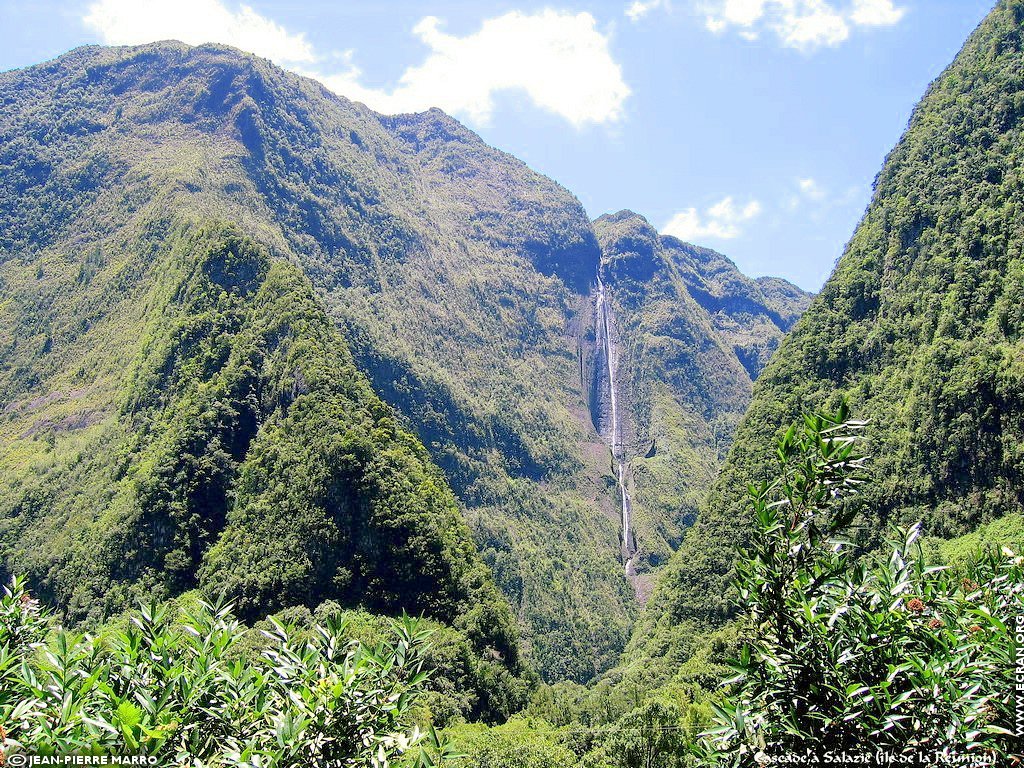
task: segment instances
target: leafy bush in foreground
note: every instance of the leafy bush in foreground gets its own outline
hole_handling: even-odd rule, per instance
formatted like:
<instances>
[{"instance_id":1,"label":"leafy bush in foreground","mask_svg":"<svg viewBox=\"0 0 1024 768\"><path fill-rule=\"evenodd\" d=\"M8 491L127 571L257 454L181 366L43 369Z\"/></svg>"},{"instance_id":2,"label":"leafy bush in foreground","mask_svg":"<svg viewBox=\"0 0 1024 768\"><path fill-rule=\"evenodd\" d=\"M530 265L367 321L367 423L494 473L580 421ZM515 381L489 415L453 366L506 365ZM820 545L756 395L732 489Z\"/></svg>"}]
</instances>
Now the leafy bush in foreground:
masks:
<instances>
[{"instance_id":1,"label":"leafy bush in foreground","mask_svg":"<svg viewBox=\"0 0 1024 768\"><path fill-rule=\"evenodd\" d=\"M751 639L741 650L735 689L718 713L719 726L709 734L717 759L727 765L750 766L795 753L829 764L828 753L873 754L879 750L906 757L977 754L991 759L1006 758L1019 744L1013 735L1013 660L1012 617L1024 613L1024 560L1007 550L980 554L962 570L927 566L918 542L919 526L900 532L881 552L858 559L840 536L855 518L851 499L865 480L859 447L864 423L849 420L844 406L835 417L808 417L801 428L792 427L778 443L778 479L749 488L758 534L740 559L736 581L747 615Z\"/></svg>"},{"instance_id":2,"label":"leafy bush in foreground","mask_svg":"<svg viewBox=\"0 0 1024 768\"><path fill-rule=\"evenodd\" d=\"M276 622L267 634L271 642L255 663L248 662L233 648L243 629L227 608L202 603L175 616L167 605L148 605L134 613L127 628L100 639L51 626L47 616L17 578L0 599L0 722L6 726L2 751L42 754L147 754L178 764L208 766L388 766L404 755L421 766L433 766L439 745L412 726L413 709L428 673L422 670L422 656L428 633L408 618L392 623L392 640L371 649L346 638L344 621L331 619L302 634ZM420 748L431 741L431 751Z\"/></svg>"}]
</instances>

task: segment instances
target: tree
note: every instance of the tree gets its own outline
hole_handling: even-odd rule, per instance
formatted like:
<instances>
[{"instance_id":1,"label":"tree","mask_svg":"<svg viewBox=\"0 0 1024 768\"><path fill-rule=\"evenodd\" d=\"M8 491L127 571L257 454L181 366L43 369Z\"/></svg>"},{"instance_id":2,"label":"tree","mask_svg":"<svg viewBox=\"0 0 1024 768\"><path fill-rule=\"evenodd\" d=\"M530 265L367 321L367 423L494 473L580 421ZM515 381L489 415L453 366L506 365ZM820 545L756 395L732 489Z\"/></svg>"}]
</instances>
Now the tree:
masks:
<instances>
[{"instance_id":1,"label":"tree","mask_svg":"<svg viewBox=\"0 0 1024 768\"><path fill-rule=\"evenodd\" d=\"M689 740L683 725L683 713L675 703L654 700L629 713L619 720L606 741L604 748L611 764L619 768L680 768L686 764Z\"/></svg>"}]
</instances>

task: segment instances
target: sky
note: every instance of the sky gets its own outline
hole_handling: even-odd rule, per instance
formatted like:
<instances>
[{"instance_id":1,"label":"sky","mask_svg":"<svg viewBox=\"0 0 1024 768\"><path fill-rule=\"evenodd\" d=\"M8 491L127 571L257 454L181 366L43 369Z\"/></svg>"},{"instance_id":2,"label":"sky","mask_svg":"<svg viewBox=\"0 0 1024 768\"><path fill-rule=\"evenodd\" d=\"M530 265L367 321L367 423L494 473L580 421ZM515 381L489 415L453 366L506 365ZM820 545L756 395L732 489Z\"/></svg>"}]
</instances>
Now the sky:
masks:
<instances>
[{"instance_id":1,"label":"sky","mask_svg":"<svg viewBox=\"0 0 1024 768\"><path fill-rule=\"evenodd\" d=\"M0 2L0 71L32 65L84 44L137 44L162 39L225 43L259 54L287 68L317 78L338 93L386 113L420 111L436 105L464 122L492 145L513 154L574 192L592 217L627 207L645 216L660 231L726 253L748 276L777 275L816 291L830 273L870 199L872 182L930 81L942 72L995 0L468 0L109 0Z\"/></svg>"}]
</instances>

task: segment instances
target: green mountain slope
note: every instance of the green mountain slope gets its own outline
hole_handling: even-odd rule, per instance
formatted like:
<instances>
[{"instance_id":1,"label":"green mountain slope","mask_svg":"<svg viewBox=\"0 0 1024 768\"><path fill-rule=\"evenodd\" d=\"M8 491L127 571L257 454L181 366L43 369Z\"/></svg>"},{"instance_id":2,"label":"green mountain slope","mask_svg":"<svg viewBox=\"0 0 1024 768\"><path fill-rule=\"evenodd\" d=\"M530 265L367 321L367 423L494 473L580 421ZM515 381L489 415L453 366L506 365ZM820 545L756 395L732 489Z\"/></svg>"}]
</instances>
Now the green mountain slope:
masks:
<instances>
[{"instance_id":1,"label":"green mountain slope","mask_svg":"<svg viewBox=\"0 0 1024 768\"><path fill-rule=\"evenodd\" d=\"M307 275L371 381L427 446L461 497L464 514L521 618L534 657L556 674L584 676L611 660L625 639L634 600L618 566L616 514L600 468L583 468L580 445L592 440L579 387L577 341L565 326L588 289L579 273L596 274L599 255L589 221L569 193L493 149L441 113L386 119L253 57L228 49L166 43L134 49L81 49L40 67L1 75L0 198L4 331L0 391L9 421L7 453L11 462L2 487L6 547L21 547L21 509L52 520L36 537L32 555L46 561L50 537L69 537L89 549L76 525L62 525L62 503L29 494L41 463L53 463L54 483L74 488L76 470L52 456L120 409L127 381L99 375L131 369L123 345L146 327L153 311L146 254L165 251L166 212L233 223L276 258L286 258ZM368 581L339 563L347 534L321 532L320 519L290 516L299 505L284 478L306 474L326 456L278 457L269 437L266 457L226 489L205 489L222 457L208 444L194 448L204 490L251 510L231 516L211 500L229 526L201 571L209 580L226 580L259 602L273 594L274 604L295 600L295 592L276 593L278 577L298 587L310 578L356 594ZM85 606L101 594L118 603L120 594L89 578L72 577L39 563L55 598ZM294 528L266 569L244 545L252 527L277 525L268 517L273 509ZM88 450L101 473L123 473L114 447ZM169 560L183 574L196 564L197 545L189 543ZM166 569L157 556L125 577L156 580ZM106 499L80 500L100 532ZM285 546L298 548L296 572L280 575ZM169 434L195 417L184 412L153 428ZM360 445L318 445L340 462ZM156 377L151 387L178 396L179 381ZM43 426L49 419L62 446L47 448ZM284 496L265 486L269 475L285 483ZM367 549L386 553L388 539L365 541ZM12 555L11 568L27 564Z\"/></svg>"},{"instance_id":2,"label":"green mountain slope","mask_svg":"<svg viewBox=\"0 0 1024 768\"><path fill-rule=\"evenodd\" d=\"M326 596L383 610L404 608L461 616L464 595L487 586L451 509L453 502L516 615L524 651L546 677L585 680L612 664L625 643L649 574L675 547L749 397L750 378L801 304L800 291L782 282L765 291L716 254L661 238L658 257L672 268L634 286L618 271L578 201L558 185L497 150L439 111L385 118L250 55L222 47L160 43L136 48L82 48L35 68L0 74L0 427L6 439L0 488L1 545L7 569L28 569L53 599L79 616L101 616L143 589L180 590L198 584L228 586L249 615ZM192 282L190 231L224 226L260 253L276 283L287 263L324 313L288 331L273 327L294 300L274 302L261 276L242 297ZM612 330L624 355L615 388L629 403L629 481L637 507L638 572L626 577L618 475L600 415L610 367L596 365L598 270L625 325ZM357 395L346 389L352 368L369 379Z\"/></svg>"},{"instance_id":3,"label":"green mountain slope","mask_svg":"<svg viewBox=\"0 0 1024 768\"><path fill-rule=\"evenodd\" d=\"M47 395L16 399L3 410L0 469L5 477L0 542L4 574L26 573L43 597L62 607L69 618L94 624L145 598L179 594L193 588L230 599L251 620L289 605L317 606L326 599L387 613L424 612L459 629L492 664L499 679L519 670L515 620L476 551L451 491L419 442L397 424L389 408L375 396L302 274L230 227L197 223L168 212L168 218L146 217L147 233L121 244L119 262L91 276L89 287L109 302L90 327L48 343L58 371L43 381ZM38 266L25 272L60 295L59 284L79 281L77 270L68 268L48 279ZM4 311L27 323L37 308L26 302L30 289L13 293ZM132 272L131 295L118 297L125 275Z\"/></svg>"},{"instance_id":4,"label":"green mountain slope","mask_svg":"<svg viewBox=\"0 0 1024 768\"><path fill-rule=\"evenodd\" d=\"M619 396L624 411L623 438L633 504L633 528L638 549L634 562L641 592L649 591L653 569L667 561L683 537L730 444L733 430L749 401L751 382L809 296L782 280L775 284L792 288L792 299L767 296L756 281L742 275L725 256L659 235L644 218L628 210L596 219L595 228L602 250L602 280L609 296L620 383Z\"/></svg>"},{"instance_id":5,"label":"green mountain slope","mask_svg":"<svg viewBox=\"0 0 1024 768\"><path fill-rule=\"evenodd\" d=\"M954 537L1021 507L1022 496L1024 393L1022 210L1024 199L1021 165L1024 107L1024 2L1000 2L917 106L908 128L877 178L872 203L828 282L757 381L752 404L737 431L736 442L698 520L666 572L632 640L631 659L662 652L727 615L726 579L734 546L743 542L748 531L743 499L746 484L764 476L771 461L769 449L780 430L809 409L833 407L840 396L848 397L853 413L872 422L870 451L877 481L868 492L858 535L866 547L876 543L888 522L923 520L930 535Z\"/></svg>"}]
</instances>

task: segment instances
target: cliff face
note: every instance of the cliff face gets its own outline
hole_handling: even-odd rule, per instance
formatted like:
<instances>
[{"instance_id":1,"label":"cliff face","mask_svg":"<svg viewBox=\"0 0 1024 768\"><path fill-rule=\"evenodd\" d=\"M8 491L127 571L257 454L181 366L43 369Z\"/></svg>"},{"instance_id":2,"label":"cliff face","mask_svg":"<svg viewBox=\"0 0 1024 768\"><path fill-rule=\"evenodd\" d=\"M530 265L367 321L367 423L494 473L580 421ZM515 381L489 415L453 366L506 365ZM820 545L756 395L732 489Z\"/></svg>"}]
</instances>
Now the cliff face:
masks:
<instances>
[{"instance_id":1,"label":"cliff face","mask_svg":"<svg viewBox=\"0 0 1024 768\"><path fill-rule=\"evenodd\" d=\"M623 462L625 486L632 511L632 541L625 531L621 535L639 577L633 581L642 597L648 593L652 572L670 556L685 534L731 440L732 432L749 400L753 377L760 371L759 363L776 347L807 295L784 281L773 279L772 285L782 298L767 295L758 282L744 276L721 254L659 235L646 220L628 210L599 218L594 224L602 250L601 272L604 314L594 321L599 331L606 320L618 401L617 458ZM604 373L601 332L594 336L591 376L592 410L596 424L610 446L608 376Z\"/></svg>"},{"instance_id":2,"label":"cliff face","mask_svg":"<svg viewBox=\"0 0 1024 768\"><path fill-rule=\"evenodd\" d=\"M386 119L261 60L226 48L166 43L127 49L83 48L42 66L0 75L0 291L0 391L6 416L0 507L5 559L11 569L30 567L23 531L38 530L39 553L51 549L54 563L69 562L49 540L58 535L62 495L46 490L76 482L76 447L102 422L123 423L124 385L114 372L132 367L141 330L156 310L148 295L158 274L145 262L183 222L230 222L274 259L288 261L305 275L362 372L444 471L477 544L518 614L528 652L551 676L584 678L611 660L624 641L635 602L618 569L617 498L588 447L599 446L579 383L576 334L569 328L583 313L601 256L589 221L575 198L439 112ZM112 475L82 507L81 514L103 521L122 466L115 451L96 447L94 460ZM199 474L197 493L211 495L211 514L229 518L234 496L207 488L213 476ZM31 575L52 584L63 583L79 565L52 566L41 553ZM77 602L105 610L93 597L104 589L85 579ZM216 536L188 548L198 558ZM382 553L382 542L371 537L366 551ZM83 523L67 520L70 536ZM44 483L36 467L49 465Z\"/></svg>"},{"instance_id":3,"label":"cliff face","mask_svg":"<svg viewBox=\"0 0 1024 768\"><path fill-rule=\"evenodd\" d=\"M672 238L664 238L664 244L686 284L688 293L709 315L716 331L733 350L751 378L756 379L780 345L783 338L810 303L811 295L782 279L771 277L751 279L741 274L729 259L713 251L684 243Z\"/></svg>"},{"instance_id":4,"label":"cliff face","mask_svg":"<svg viewBox=\"0 0 1024 768\"><path fill-rule=\"evenodd\" d=\"M729 297L705 267L681 268L686 248L639 224L635 250L615 234L633 215L591 223L572 194L482 140L441 112L385 118L256 58L224 47L163 43L135 48L84 48L38 67L0 74L0 425L0 550L9 569L27 570L56 597L97 615L108 612L170 569L184 580L163 585L171 592L204 579L246 586L255 613L275 594L287 603L315 597L274 589L275 579L315 581L321 594L353 601L362 587L395 596L373 562L388 562L389 536L341 530L323 539L314 524L294 533L300 564L283 559L263 572L242 545L251 527L275 541L273 488L320 477L311 493L347 519L369 520L405 540L431 506L418 503L449 486L477 549L514 609L526 652L548 678L586 679L615 661L638 609L634 588L622 573L632 550L636 574L648 574L680 539L699 487L707 483L749 392L749 373L715 323L742 322L730 308L707 310L692 298L688 280L711 296ZM120 447L134 427L133 394L123 374L151 358L146 332L158 318L182 311L172 295L155 295L189 229L229 226L273 263L288 263L302 278L373 394L394 410L396 440L444 476L410 471L401 503L361 506L344 494L366 501L388 472L336 482L316 469L317 454L281 464L277 452L287 435L267 432L267 456L243 493L233 479L270 419L269 404L250 408L248 389L204 410L218 431L196 436L183 464L168 447L157 489L185 482L202 509L170 495L171 517L152 524L174 567L153 560L122 573L123 592L80 577L94 566L72 541L86 528L120 538L118 489L133 476ZM188 353L188 381L213 381L241 329L234 281L224 277L225 307L201 305L170 334ZM252 399L277 391L291 405L312 385L304 368L260 368L280 338L273 333L254 343ZM158 365L145 416L150 443L178 436L179 422L161 417L182 392ZM401 578L425 587L451 566L422 541L424 559ZM431 522L439 540L461 540L449 522ZM356 434L336 456L368 456ZM624 490L635 512L623 535ZM364 439L380 448L371 419ZM175 539L178 524L195 533Z\"/></svg>"}]
</instances>

